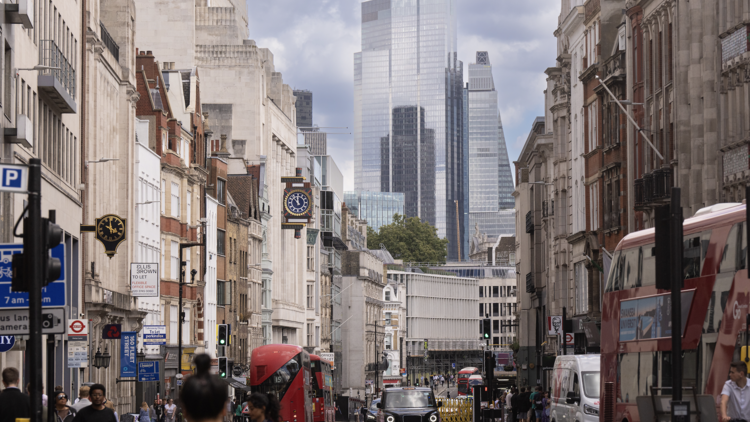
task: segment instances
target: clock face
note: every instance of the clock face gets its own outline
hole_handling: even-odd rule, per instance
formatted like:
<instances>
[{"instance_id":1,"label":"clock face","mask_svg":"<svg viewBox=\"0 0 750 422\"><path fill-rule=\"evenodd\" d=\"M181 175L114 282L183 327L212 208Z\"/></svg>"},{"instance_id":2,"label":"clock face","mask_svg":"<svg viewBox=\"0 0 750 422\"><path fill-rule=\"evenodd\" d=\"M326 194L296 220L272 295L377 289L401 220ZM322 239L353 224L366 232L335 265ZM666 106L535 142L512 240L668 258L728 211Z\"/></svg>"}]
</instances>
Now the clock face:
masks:
<instances>
[{"instance_id":1,"label":"clock face","mask_svg":"<svg viewBox=\"0 0 750 422\"><path fill-rule=\"evenodd\" d=\"M96 229L97 231L97 237L108 242L115 242L123 238L125 231L125 226L123 220L116 216L112 215L107 215L98 220Z\"/></svg>"},{"instance_id":2,"label":"clock face","mask_svg":"<svg viewBox=\"0 0 750 422\"><path fill-rule=\"evenodd\" d=\"M286 206L289 212L293 214L301 215L308 211L310 204L310 199L306 194L302 192L297 191L291 193L286 200Z\"/></svg>"}]
</instances>

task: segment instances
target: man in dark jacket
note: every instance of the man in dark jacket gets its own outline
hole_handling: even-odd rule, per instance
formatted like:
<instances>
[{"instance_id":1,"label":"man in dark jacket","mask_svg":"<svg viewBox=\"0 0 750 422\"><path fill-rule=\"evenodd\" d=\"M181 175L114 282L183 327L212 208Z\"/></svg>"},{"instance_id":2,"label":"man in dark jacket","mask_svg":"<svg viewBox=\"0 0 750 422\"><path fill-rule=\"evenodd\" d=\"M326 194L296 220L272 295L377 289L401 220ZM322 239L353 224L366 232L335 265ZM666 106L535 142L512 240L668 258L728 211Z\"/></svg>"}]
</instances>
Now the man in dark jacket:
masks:
<instances>
[{"instance_id":1,"label":"man in dark jacket","mask_svg":"<svg viewBox=\"0 0 750 422\"><path fill-rule=\"evenodd\" d=\"M2 370L2 383L5 388L0 395L0 422L15 422L16 418L30 418L31 414L30 407L30 397L22 392L18 387L19 381L19 371L15 368L9 367Z\"/></svg>"}]
</instances>

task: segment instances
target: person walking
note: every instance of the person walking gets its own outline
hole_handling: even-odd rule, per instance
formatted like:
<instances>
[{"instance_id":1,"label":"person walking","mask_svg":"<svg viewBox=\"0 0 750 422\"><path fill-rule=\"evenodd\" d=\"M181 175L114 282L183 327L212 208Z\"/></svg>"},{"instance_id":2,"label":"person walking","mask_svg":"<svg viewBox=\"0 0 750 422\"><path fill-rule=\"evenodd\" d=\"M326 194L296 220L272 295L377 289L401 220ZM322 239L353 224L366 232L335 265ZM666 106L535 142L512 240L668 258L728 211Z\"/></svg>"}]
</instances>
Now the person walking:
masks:
<instances>
[{"instance_id":1,"label":"person walking","mask_svg":"<svg viewBox=\"0 0 750 422\"><path fill-rule=\"evenodd\" d=\"M148 402L143 401L142 404L140 408L138 421L141 422L150 422L151 418L151 411L147 403Z\"/></svg>"},{"instance_id":2,"label":"person walking","mask_svg":"<svg viewBox=\"0 0 750 422\"><path fill-rule=\"evenodd\" d=\"M154 400L154 403L151 408L153 411L153 422L162 422L164 415L164 409L161 400L157 398L157 399Z\"/></svg>"},{"instance_id":3,"label":"person walking","mask_svg":"<svg viewBox=\"0 0 750 422\"><path fill-rule=\"evenodd\" d=\"M73 422L117 422L115 415L113 410L105 407L104 403L106 395L106 388L101 384L95 384L89 387L88 395L90 399L90 405L85 406L81 410L76 412ZM145 415L148 415L147 410Z\"/></svg>"},{"instance_id":4,"label":"person walking","mask_svg":"<svg viewBox=\"0 0 750 422\"><path fill-rule=\"evenodd\" d=\"M248 398L248 408L251 422L280 422L280 405L275 395L256 392Z\"/></svg>"},{"instance_id":5,"label":"person walking","mask_svg":"<svg viewBox=\"0 0 750 422\"><path fill-rule=\"evenodd\" d=\"M164 417L165 422L175 422L176 410L176 406L173 402L173 398L172 400L171 398L167 400L168 402L169 403L164 406L165 412L165 419Z\"/></svg>"},{"instance_id":6,"label":"person walking","mask_svg":"<svg viewBox=\"0 0 750 422\"><path fill-rule=\"evenodd\" d=\"M56 422L72 422L75 415L71 408L67 404L68 398L66 394L61 391L57 391L55 396L53 396L55 409Z\"/></svg>"},{"instance_id":7,"label":"person walking","mask_svg":"<svg viewBox=\"0 0 750 422\"><path fill-rule=\"evenodd\" d=\"M184 381L179 397L180 408L184 418L192 422L211 422L223 419L227 412L227 403L229 399L226 384L217 376L210 374L211 362L210 356L206 354L201 354L194 357L195 374ZM170 398L170 406L174 406ZM174 408L171 412L174 418ZM168 406L167 410L169 416L170 411Z\"/></svg>"},{"instance_id":8,"label":"person walking","mask_svg":"<svg viewBox=\"0 0 750 422\"><path fill-rule=\"evenodd\" d=\"M119 422L119 416L116 410L116 406L114 402L112 400L108 400L108 399L104 402L105 406L114 412L115 420L118 422Z\"/></svg>"},{"instance_id":9,"label":"person walking","mask_svg":"<svg viewBox=\"0 0 750 422\"><path fill-rule=\"evenodd\" d=\"M533 412L531 416L533 417L532 421L541 421L541 419L543 408L543 396L541 386L536 386L534 393L530 397Z\"/></svg>"},{"instance_id":10,"label":"person walking","mask_svg":"<svg viewBox=\"0 0 750 422\"><path fill-rule=\"evenodd\" d=\"M505 403L506 413L505 422L514 422L514 417L511 403L514 395L515 389L515 387L512 387L510 391L507 394L505 398Z\"/></svg>"},{"instance_id":11,"label":"person walking","mask_svg":"<svg viewBox=\"0 0 750 422\"><path fill-rule=\"evenodd\" d=\"M89 398L90 392L90 386L82 386L79 390L79 396L75 403L72 407L76 413L80 412L83 408L91 405L92 403Z\"/></svg>"},{"instance_id":12,"label":"person walking","mask_svg":"<svg viewBox=\"0 0 750 422\"><path fill-rule=\"evenodd\" d=\"M737 361L730 364L729 379L725 383L720 396L721 400L721 422L740 421L750 421L750 388L747 377L747 366L745 362L741 361Z\"/></svg>"},{"instance_id":13,"label":"person walking","mask_svg":"<svg viewBox=\"0 0 750 422\"><path fill-rule=\"evenodd\" d=\"M447 394L447 399L450 399L451 398L450 391L448 391Z\"/></svg>"},{"instance_id":14,"label":"person walking","mask_svg":"<svg viewBox=\"0 0 750 422\"><path fill-rule=\"evenodd\" d=\"M0 395L0 422L15 422L16 418L31 418L31 409L29 396L22 393L18 386L20 374L16 368L12 367L7 367L2 372L2 382L4 389Z\"/></svg>"},{"instance_id":15,"label":"person walking","mask_svg":"<svg viewBox=\"0 0 750 422\"><path fill-rule=\"evenodd\" d=\"M549 398L549 393L544 391L543 395L542 404L542 413L541 422L549 422L550 411L551 405Z\"/></svg>"}]
</instances>

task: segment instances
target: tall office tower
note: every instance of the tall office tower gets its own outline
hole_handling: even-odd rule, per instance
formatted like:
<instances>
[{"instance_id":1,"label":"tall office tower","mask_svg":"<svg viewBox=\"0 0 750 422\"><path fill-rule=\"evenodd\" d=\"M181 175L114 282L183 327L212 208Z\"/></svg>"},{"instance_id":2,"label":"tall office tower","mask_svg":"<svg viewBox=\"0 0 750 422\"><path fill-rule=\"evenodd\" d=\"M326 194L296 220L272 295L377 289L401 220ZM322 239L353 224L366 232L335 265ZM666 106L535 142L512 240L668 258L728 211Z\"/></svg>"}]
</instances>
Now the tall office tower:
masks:
<instances>
[{"instance_id":1,"label":"tall office tower","mask_svg":"<svg viewBox=\"0 0 750 422\"><path fill-rule=\"evenodd\" d=\"M475 63L469 65L469 107L469 231L486 234L489 239L494 239L503 234L515 235L515 224L513 211L514 203L511 193L513 184L498 107L498 99L494 84L489 56L486 51L477 51Z\"/></svg>"},{"instance_id":2,"label":"tall office tower","mask_svg":"<svg viewBox=\"0 0 750 422\"><path fill-rule=\"evenodd\" d=\"M468 163L469 157L469 102L468 98L469 88L468 81L462 89L463 102L462 107L463 124L462 139L462 149L463 153L462 158L463 162L462 166L463 174L463 190L462 188L463 199L461 240L461 260L469 260L469 256L470 250L469 245L470 237L469 232L471 227L469 223L469 167Z\"/></svg>"},{"instance_id":3,"label":"tall office tower","mask_svg":"<svg viewBox=\"0 0 750 422\"><path fill-rule=\"evenodd\" d=\"M313 95L311 91L305 90L294 90L293 93L296 98L295 104L296 110L296 125L300 128L309 128L313 126Z\"/></svg>"},{"instance_id":4,"label":"tall office tower","mask_svg":"<svg viewBox=\"0 0 750 422\"><path fill-rule=\"evenodd\" d=\"M355 190L405 193L405 212L407 216L416 216L436 226L439 236L449 238L448 259L457 259L463 211L462 89L463 83L462 63L456 58L456 2L452 0L431 0L409 1L372 0L362 2L361 16L362 28L362 51L354 55L355 177Z\"/></svg>"}]
</instances>

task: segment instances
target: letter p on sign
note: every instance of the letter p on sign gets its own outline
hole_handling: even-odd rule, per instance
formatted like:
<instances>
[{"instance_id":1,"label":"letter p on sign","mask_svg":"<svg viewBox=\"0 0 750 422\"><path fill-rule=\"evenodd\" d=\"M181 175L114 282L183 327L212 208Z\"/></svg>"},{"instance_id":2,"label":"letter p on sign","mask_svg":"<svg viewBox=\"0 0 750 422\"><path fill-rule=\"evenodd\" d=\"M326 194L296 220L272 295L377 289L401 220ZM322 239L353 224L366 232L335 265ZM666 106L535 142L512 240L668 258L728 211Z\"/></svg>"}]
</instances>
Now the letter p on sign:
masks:
<instances>
[{"instance_id":1,"label":"letter p on sign","mask_svg":"<svg viewBox=\"0 0 750 422\"><path fill-rule=\"evenodd\" d=\"M0 191L23 193L26 193L27 189L28 173L28 167L17 165L12 165L0 164Z\"/></svg>"}]
</instances>

